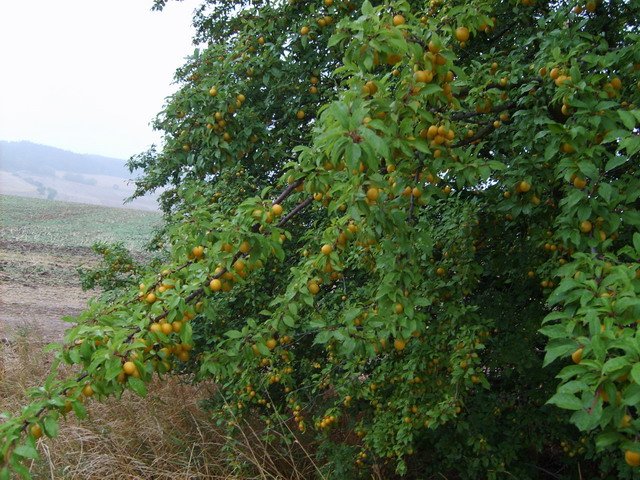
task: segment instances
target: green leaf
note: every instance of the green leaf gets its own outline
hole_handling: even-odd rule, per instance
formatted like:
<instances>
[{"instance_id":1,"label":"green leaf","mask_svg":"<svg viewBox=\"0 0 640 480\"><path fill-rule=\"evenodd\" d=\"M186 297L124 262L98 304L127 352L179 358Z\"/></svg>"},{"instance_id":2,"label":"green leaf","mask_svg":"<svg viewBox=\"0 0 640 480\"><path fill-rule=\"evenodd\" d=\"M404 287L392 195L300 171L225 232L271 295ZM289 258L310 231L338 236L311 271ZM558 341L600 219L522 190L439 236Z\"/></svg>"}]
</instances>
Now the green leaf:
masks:
<instances>
[{"instance_id":1,"label":"green leaf","mask_svg":"<svg viewBox=\"0 0 640 480\"><path fill-rule=\"evenodd\" d=\"M74 348L75 349L70 350L69 353L69 357L71 361L75 364L80 363L81 361L81 355L79 350Z\"/></svg>"},{"instance_id":2,"label":"green leaf","mask_svg":"<svg viewBox=\"0 0 640 480\"><path fill-rule=\"evenodd\" d=\"M356 343L354 339L350 337L347 337L342 344L342 346L341 350L343 354L347 355L351 354L354 350L356 346Z\"/></svg>"},{"instance_id":3,"label":"green leaf","mask_svg":"<svg viewBox=\"0 0 640 480\"><path fill-rule=\"evenodd\" d=\"M634 406L640 403L640 385L634 383L630 385L625 388L622 397L622 404L627 405Z\"/></svg>"},{"instance_id":4,"label":"green leaf","mask_svg":"<svg viewBox=\"0 0 640 480\"><path fill-rule=\"evenodd\" d=\"M620 109L622 110L618 110L618 114L622 121L625 126L626 127L631 131L633 131L635 127L636 123L636 119L635 119L634 115L627 111Z\"/></svg>"},{"instance_id":5,"label":"green leaf","mask_svg":"<svg viewBox=\"0 0 640 480\"><path fill-rule=\"evenodd\" d=\"M612 186L606 183L600 183L598 186L598 193L600 197L608 203L611 201L611 195L612 197L613 190Z\"/></svg>"},{"instance_id":6,"label":"green leaf","mask_svg":"<svg viewBox=\"0 0 640 480\"><path fill-rule=\"evenodd\" d=\"M180 338L183 343L190 344L192 343L192 339L193 329L191 322L186 322L183 326L182 330L180 332Z\"/></svg>"},{"instance_id":7,"label":"green leaf","mask_svg":"<svg viewBox=\"0 0 640 480\"><path fill-rule=\"evenodd\" d=\"M283 317L283 321L285 325L291 328L294 328L295 326L295 320L292 316L288 315L284 315Z\"/></svg>"},{"instance_id":8,"label":"green leaf","mask_svg":"<svg viewBox=\"0 0 640 480\"><path fill-rule=\"evenodd\" d=\"M567 338L567 330L566 325L562 324L558 324L556 325L549 325L538 330L541 334L546 336L550 338Z\"/></svg>"},{"instance_id":9,"label":"green leaf","mask_svg":"<svg viewBox=\"0 0 640 480\"><path fill-rule=\"evenodd\" d=\"M604 364L602 369L602 373L606 375L612 372L614 372L630 365L630 363L627 357L617 357L609 360Z\"/></svg>"},{"instance_id":10,"label":"green leaf","mask_svg":"<svg viewBox=\"0 0 640 480\"><path fill-rule=\"evenodd\" d=\"M86 407L79 401L74 401L72 404L73 409L75 414L79 419L83 419L86 418L87 414Z\"/></svg>"},{"instance_id":11,"label":"green leaf","mask_svg":"<svg viewBox=\"0 0 640 480\"><path fill-rule=\"evenodd\" d=\"M434 83L430 83L420 89L420 95L432 95L436 93L442 92L442 88L438 85Z\"/></svg>"},{"instance_id":12,"label":"green leaf","mask_svg":"<svg viewBox=\"0 0 640 480\"><path fill-rule=\"evenodd\" d=\"M640 135L631 135L623 138L620 144L620 150L625 149L628 156L632 156L636 154L640 149Z\"/></svg>"},{"instance_id":13,"label":"green leaf","mask_svg":"<svg viewBox=\"0 0 640 480\"><path fill-rule=\"evenodd\" d=\"M43 424L45 433L50 437L53 438L57 437L59 430L59 424L58 420L49 415L44 420Z\"/></svg>"},{"instance_id":14,"label":"green leaf","mask_svg":"<svg viewBox=\"0 0 640 480\"><path fill-rule=\"evenodd\" d=\"M636 232L633 235L633 242L634 248L636 251L636 252L640 253L640 233Z\"/></svg>"},{"instance_id":15,"label":"green leaf","mask_svg":"<svg viewBox=\"0 0 640 480\"><path fill-rule=\"evenodd\" d=\"M266 345L262 342L258 342L260 343L257 343L257 347L260 353L265 356L269 356L270 355L270 351Z\"/></svg>"},{"instance_id":16,"label":"green leaf","mask_svg":"<svg viewBox=\"0 0 640 480\"><path fill-rule=\"evenodd\" d=\"M105 379L108 381L112 380L117 377L122 370L122 365L120 359L116 357L117 358L111 358L107 363L105 374Z\"/></svg>"},{"instance_id":17,"label":"green leaf","mask_svg":"<svg viewBox=\"0 0 640 480\"><path fill-rule=\"evenodd\" d=\"M628 159L626 156L618 155L613 156L610 160L609 159L605 166L605 171L608 172L625 163Z\"/></svg>"},{"instance_id":18,"label":"green leaf","mask_svg":"<svg viewBox=\"0 0 640 480\"><path fill-rule=\"evenodd\" d=\"M27 443L17 446L14 451L14 454L24 458L37 459L38 457L38 453L35 447L31 442L27 441Z\"/></svg>"},{"instance_id":19,"label":"green leaf","mask_svg":"<svg viewBox=\"0 0 640 480\"><path fill-rule=\"evenodd\" d=\"M557 358L565 356L571 353L577 349L577 344L575 340L571 339L552 339L547 346L546 353L544 361L543 366L546 366L553 362Z\"/></svg>"},{"instance_id":20,"label":"green leaf","mask_svg":"<svg viewBox=\"0 0 640 480\"><path fill-rule=\"evenodd\" d=\"M582 409L582 404L581 400L572 394L566 393L556 393L545 403L555 405L562 409L573 410L578 410Z\"/></svg>"},{"instance_id":21,"label":"green leaf","mask_svg":"<svg viewBox=\"0 0 640 480\"><path fill-rule=\"evenodd\" d=\"M244 334L241 332L237 330L232 330L225 332L225 334L228 338L233 339L238 339L244 337Z\"/></svg>"},{"instance_id":22,"label":"green leaf","mask_svg":"<svg viewBox=\"0 0 640 480\"><path fill-rule=\"evenodd\" d=\"M622 435L617 432L606 432L598 435L595 442L596 448L599 451L617 443L623 439L624 439L623 435Z\"/></svg>"},{"instance_id":23,"label":"green leaf","mask_svg":"<svg viewBox=\"0 0 640 480\"><path fill-rule=\"evenodd\" d=\"M317 334L314 340L315 345L316 344L324 344L326 343L333 337L332 332L328 331L325 330Z\"/></svg>"},{"instance_id":24,"label":"green leaf","mask_svg":"<svg viewBox=\"0 0 640 480\"><path fill-rule=\"evenodd\" d=\"M589 431L593 429L598 426L601 417L602 411L602 405L599 401L591 411L583 409L576 411L571 417L571 421L582 431Z\"/></svg>"},{"instance_id":25,"label":"green leaf","mask_svg":"<svg viewBox=\"0 0 640 480\"><path fill-rule=\"evenodd\" d=\"M129 377L127 383L130 389L140 396L144 398L147 394L147 389L145 383L141 379L133 377Z\"/></svg>"},{"instance_id":26,"label":"green leaf","mask_svg":"<svg viewBox=\"0 0 640 480\"><path fill-rule=\"evenodd\" d=\"M637 210L629 209L621 213L624 222L630 225L637 226L635 227L640 227L640 214Z\"/></svg>"},{"instance_id":27,"label":"green leaf","mask_svg":"<svg viewBox=\"0 0 640 480\"><path fill-rule=\"evenodd\" d=\"M362 151L359 145L355 143L351 142L346 145L345 154L345 158L347 166L351 170L357 170L359 166L359 163Z\"/></svg>"}]
</instances>

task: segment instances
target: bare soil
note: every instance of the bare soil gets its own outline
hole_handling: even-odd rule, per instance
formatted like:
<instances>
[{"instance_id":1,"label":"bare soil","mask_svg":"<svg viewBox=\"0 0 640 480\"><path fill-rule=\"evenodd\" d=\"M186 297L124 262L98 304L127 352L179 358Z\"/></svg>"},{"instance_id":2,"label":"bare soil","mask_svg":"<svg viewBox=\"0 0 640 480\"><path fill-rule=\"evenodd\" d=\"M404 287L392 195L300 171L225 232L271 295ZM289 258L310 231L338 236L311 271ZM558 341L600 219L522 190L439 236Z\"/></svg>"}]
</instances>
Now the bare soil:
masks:
<instances>
[{"instance_id":1,"label":"bare soil","mask_svg":"<svg viewBox=\"0 0 640 480\"><path fill-rule=\"evenodd\" d=\"M70 325L61 318L80 314L87 302L96 292L84 292L81 288L77 267L93 265L99 260L89 247L63 247L50 245L7 241L0 241L0 339L11 339L24 332L36 329L41 332L45 341L61 341L65 330Z\"/></svg>"}]
</instances>

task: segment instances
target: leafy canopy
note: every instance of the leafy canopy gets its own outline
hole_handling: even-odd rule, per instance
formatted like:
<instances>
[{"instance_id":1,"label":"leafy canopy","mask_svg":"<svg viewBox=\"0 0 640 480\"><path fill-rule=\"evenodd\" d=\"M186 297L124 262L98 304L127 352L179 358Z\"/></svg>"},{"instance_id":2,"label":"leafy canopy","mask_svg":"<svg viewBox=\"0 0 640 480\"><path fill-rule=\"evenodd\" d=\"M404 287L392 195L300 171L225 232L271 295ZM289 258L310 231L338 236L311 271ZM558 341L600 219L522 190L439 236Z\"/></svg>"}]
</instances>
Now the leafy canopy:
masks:
<instances>
[{"instance_id":1,"label":"leafy canopy","mask_svg":"<svg viewBox=\"0 0 640 480\"><path fill-rule=\"evenodd\" d=\"M400 1L294 0L288 1L206 2L194 13L195 39L202 45L176 73L180 85L154 123L165 135L164 145L133 158L129 166L145 171L136 181L138 195L161 187L167 226L155 242L167 252L164 265L135 269L141 280L91 304L69 331L56 361L78 365L82 373L76 379L51 379L32 393L33 402L0 425L2 479L14 471L29 476L21 461L35 456L38 430L55 437L60 416L72 411L83 417L88 396L120 395L127 389L143 395L152 376L188 372L197 380L214 379L221 388L207 407L233 432L242 416L262 419L267 437L274 429L313 445L328 477L352 478L376 468L386 479L395 473L423 479L439 474L465 478L539 478L540 472L560 472L555 478L574 478L578 475L631 477L640 459L638 404L640 400L639 196L640 4L633 0L573 1Z\"/></svg>"}]
</instances>

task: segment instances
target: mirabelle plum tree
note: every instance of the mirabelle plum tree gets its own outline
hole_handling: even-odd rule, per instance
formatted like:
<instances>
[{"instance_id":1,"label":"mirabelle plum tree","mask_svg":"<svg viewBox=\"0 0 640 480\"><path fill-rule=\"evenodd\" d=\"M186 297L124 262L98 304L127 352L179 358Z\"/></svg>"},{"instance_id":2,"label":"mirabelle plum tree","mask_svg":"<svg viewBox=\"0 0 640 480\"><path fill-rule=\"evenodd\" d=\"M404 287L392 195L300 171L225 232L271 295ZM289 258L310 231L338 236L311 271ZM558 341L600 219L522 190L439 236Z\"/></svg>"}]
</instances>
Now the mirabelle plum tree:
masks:
<instances>
[{"instance_id":1,"label":"mirabelle plum tree","mask_svg":"<svg viewBox=\"0 0 640 480\"><path fill-rule=\"evenodd\" d=\"M640 314L640 224L639 197L640 5L633 0L573 1L399 1L295 0L281 2L207 1L195 14L196 41L203 44L176 74L181 87L170 99L154 125L165 133L164 145L131 159L130 166L145 171L136 181L138 195L164 186L166 265L141 275L139 285L91 305L68 333L56 361L79 365L81 372L75 379L51 379L32 393L33 402L0 425L4 479L13 471L28 475L20 460L36 456L36 438L57 435L59 417L71 411L83 417L87 398L120 395L126 389L145 395L148 379L171 372L195 374L196 379L214 379L221 387L209 407L233 431L242 415L264 420L265 434L275 427L314 445L329 478L354 478L374 468L384 476L476 478L537 478L554 471L554 478L575 478L579 475L631 477L640 459L640 338L636 327Z\"/></svg>"}]
</instances>

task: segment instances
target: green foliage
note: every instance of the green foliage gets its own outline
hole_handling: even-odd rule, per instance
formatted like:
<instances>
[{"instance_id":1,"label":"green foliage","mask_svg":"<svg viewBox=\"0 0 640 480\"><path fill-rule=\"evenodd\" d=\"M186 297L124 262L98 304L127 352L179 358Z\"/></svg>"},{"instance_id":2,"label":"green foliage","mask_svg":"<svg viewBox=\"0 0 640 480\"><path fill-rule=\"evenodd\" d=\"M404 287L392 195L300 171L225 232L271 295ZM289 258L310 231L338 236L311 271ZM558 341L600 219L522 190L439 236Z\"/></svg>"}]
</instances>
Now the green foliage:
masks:
<instances>
[{"instance_id":1,"label":"green foliage","mask_svg":"<svg viewBox=\"0 0 640 480\"><path fill-rule=\"evenodd\" d=\"M622 451L640 452L637 404L640 400L640 348L637 339L640 242L638 200L639 4L616 0L589 3L525 1L381 2L309 1L257 2L206 2L195 15L196 39L206 42L176 74L182 88L172 96L154 124L165 133L163 150L152 149L129 162L146 173L136 181L138 195L162 187L166 226L162 240L171 257L142 273L142 284L110 302L94 301L68 333L58 359L82 367L81 379L50 382L21 414L0 425L3 453L14 465L33 439L19 435L23 425L46 419L67 402L81 415L85 384L99 397L121 394L125 388L144 396L149 378L172 371L194 373L198 380L214 379L220 387L208 406L232 434L242 416L263 422L267 439L271 428L314 439L332 477L405 475L411 478L538 478L552 470L558 478L633 477Z\"/></svg>"},{"instance_id":2,"label":"green foliage","mask_svg":"<svg viewBox=\"0 0 640 480\"><path fill-rule=\"evenodd\" d=\"M102 257L101 264L93 268L79 268L78 273L80 277L83 290L93 289L99 287L104 290L116 290L126 286L130 286L134 284L138 276L141 265L133 258L131 254L124 246L121 242L112 244L101 242L96 242L92 247L93 251Z\"/></svg>"}]
</instances>

